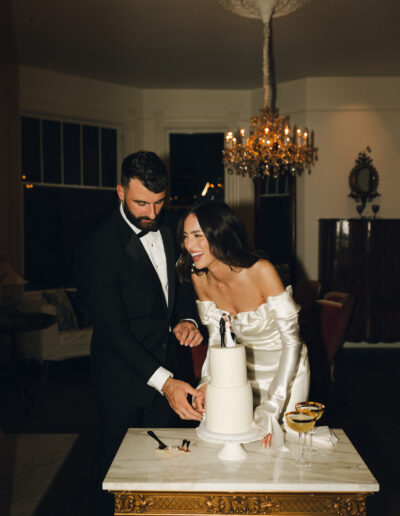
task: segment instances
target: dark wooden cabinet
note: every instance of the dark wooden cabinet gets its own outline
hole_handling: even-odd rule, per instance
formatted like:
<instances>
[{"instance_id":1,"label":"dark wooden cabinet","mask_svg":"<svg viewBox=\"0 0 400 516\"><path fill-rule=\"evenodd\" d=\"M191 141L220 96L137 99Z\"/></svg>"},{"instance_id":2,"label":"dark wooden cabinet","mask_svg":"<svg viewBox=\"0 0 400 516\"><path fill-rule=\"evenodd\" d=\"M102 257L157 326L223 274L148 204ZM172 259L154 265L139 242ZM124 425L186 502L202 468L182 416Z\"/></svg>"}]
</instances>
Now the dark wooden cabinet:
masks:
<instances>
[{"instance_id":1,"label":"dark wooden cabinet","mask_svg":"<svg viewBox=\"0 0 400 516\"><path fill-rule=\"evenodd\" d=\"M400 219L319 219L319 276L323 293L334 290L352 293L356 296L356 300L352 320L346 338L349 341L357 342L364 341L372 343L400 341Z\"/></svg>"}]
</instances>

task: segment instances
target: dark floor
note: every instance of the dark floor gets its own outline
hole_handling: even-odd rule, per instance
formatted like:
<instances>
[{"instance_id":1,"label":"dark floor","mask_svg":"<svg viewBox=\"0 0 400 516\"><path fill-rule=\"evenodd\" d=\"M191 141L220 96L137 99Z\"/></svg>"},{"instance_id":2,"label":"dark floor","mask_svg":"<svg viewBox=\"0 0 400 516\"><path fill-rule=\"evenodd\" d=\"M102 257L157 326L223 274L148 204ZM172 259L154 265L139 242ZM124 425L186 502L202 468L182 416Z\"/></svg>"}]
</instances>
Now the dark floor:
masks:
<instances>
[{"instance_id":1,"label":"dark floor","mask_svg":"<svg viewBox=\"0 0 400 516\"><path fill-rule=\"evenodd\" d=\"M340 352L336 361L336 382L327 400L327 411L322 422L332 427L343 428L381 486L380 492L368 498L368 516L398 516L400 512L400 497L397 484L400 477L400 412L397 407L400 390L400 349L351 350L346 348ZM26 402L21 402L19 393L12 389L3 389L1 404L2 429L6 433L32 432L45 433L79 433L80 437L69 454L47 493L36 510L33 516L88 516L87 490L91 459L93 454L93 443L94 413L91 401L88 376L88 360L82 359L51 365L46 383L32 382L28 385Z\"/></svg>"},{"instance_id":2,"label":"dark floor","mask_svg":"<svg viewBox=\"0 0 400 516\"><path fill-rule=\"evenodd\" d=\"M380 492L368 498L368 516L400 516L400 493L398 487L400 476L400 414L399 410L400 380L400 349L366 349L362 350L346 349L341 351L336 361L336 383L328 409L326 423L331 427L342 427L381 486Z\"/></svg>"},{"instance_id":3,"label":"dark floor","mask_svg":"<svg viewBox=\"0 0 400 516\"><path fill-rule=\"evenodd\" d=\"M31 379L25 382L26 392L23 401L18 388L3 388L0 402L1 428L5 434L26 433L66 433L79 434L78 438L57 474L47 492L34 512L34 516L88 516L88 491L91 463L94 451L93 443L94 423L94 409L90 393L89 372L89 359L71 360L50 365L46 381L42 383L40 369L31 364L30 371ZM9 460L0 461L0 477L5 474L1 470L6 466L11 472L12 466ZM2 500L0 507L0 516L8 516L7 501ZM3 458L5 451L0 449L0 457Z\"/></svg>"}]
</instances>

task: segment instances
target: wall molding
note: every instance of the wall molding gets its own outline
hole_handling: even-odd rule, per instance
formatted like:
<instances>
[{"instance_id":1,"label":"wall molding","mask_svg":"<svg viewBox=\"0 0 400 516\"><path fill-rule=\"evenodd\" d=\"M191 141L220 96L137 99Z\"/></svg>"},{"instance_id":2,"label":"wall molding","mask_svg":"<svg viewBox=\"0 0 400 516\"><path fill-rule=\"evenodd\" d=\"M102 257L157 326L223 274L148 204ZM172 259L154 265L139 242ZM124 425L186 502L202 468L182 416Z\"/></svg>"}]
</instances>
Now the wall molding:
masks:
<instances>
[{"instance_id":1,"label":"wall molding","mask_svg":"<svg viewBox=\"0 0 400 516\"><path fill-rule=\"evenodd\" d=\"M124 122L125 116L125 112L100 109L77 103L62 102L46 98L30 97L26 96L21 99L21 114L26 115L38 116L42 118L57 119L57 117L61 118L66 121L95 122L104 126L110 126L114 128L121 128Z\"/></svg>"}]
</instances>

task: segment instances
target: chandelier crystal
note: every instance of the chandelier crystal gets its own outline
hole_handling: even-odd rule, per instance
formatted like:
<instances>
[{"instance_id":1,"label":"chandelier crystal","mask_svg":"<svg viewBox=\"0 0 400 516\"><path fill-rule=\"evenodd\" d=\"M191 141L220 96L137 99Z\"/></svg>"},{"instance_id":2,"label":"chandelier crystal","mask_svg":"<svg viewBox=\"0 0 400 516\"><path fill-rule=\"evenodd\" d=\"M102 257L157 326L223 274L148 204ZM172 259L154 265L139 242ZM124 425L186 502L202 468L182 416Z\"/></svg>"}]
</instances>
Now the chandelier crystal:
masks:
<instances>
[{"instance_id":1,"label":"chandelier crystal","mask_svg":"<svg viewBox=\"0 0 400 516\"><path fill-rule=\"evenodd\" d=\"M235 132L229 130L225 136L225 147L223 151L223 162L226 166L229 174L235 173L253 178L272 175L276 179L280 173L302 174L305 169L310 173L312 165L317 158L317 150L314 146L314 135L305 129L290 126L289 116L281 116L274 106L272 91L275 86L270 79L271 75L270 70L271 66L269 41L272 16L278 16L283 15L297 8L307 0L243 0L220 0L223 6L243 16L255 17L256 10L264 25L263 72L264 100L264 108L260 110L260 115L251 116L248 136L243 128Z\"/></svg>"}]
</instances>

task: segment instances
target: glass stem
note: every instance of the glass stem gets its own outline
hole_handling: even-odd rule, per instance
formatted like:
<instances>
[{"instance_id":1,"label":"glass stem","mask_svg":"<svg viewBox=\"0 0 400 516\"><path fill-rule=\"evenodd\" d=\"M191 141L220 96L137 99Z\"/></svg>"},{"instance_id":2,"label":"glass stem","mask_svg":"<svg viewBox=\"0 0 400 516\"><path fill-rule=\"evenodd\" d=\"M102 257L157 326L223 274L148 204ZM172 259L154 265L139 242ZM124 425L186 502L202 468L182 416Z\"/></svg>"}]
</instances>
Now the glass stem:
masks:
<instances>
[{"instance_id":1,"label":"glass stem","mask_svg":"<svg viewBox=\"0 0 400 516\"><path fill-rule=\"evenodd\" d=\"M303 433L300 433L299 431L299 458L298 460L299 464L303 462L303 451L304 447L303 446L303 438L302 440Z\"/></svg>"}]
</instances>

